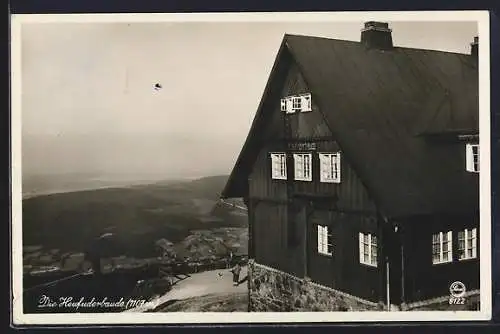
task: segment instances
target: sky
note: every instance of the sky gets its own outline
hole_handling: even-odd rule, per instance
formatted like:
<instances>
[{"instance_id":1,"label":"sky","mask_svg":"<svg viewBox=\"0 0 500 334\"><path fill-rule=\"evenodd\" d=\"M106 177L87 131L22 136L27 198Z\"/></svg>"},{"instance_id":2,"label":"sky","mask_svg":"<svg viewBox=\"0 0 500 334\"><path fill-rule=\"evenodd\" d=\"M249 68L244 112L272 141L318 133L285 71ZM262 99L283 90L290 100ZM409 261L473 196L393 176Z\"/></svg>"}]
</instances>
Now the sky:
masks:
<instances>
[{"instance_id":1,"label":"sky","mask_svg":"<svg viewBox=\"0 0 500 334\"><path fill-rule=\"evenodd\" d=\"M22 138L23 174L95 173L157 179L175 177L194 177L230 173L247 135L284 33L299 34L358 41L363 22L260 22L187 22L123 23L24 23L21 30L22 68ZM470 43L477 34L477 22L389 22L396 46L469 53ZM163 85L161 90L154 90L155 83Z\"/></svg>"}]
</instances>

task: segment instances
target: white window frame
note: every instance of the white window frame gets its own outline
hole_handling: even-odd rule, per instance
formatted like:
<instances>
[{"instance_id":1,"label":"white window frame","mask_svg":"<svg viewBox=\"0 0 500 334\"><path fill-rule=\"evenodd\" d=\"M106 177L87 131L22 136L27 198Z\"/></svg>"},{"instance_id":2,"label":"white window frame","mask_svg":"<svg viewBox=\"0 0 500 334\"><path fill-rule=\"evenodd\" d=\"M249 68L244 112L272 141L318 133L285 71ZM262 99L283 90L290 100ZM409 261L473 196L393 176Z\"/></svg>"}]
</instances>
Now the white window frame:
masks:
<instances>
[{"instance_id":1,"label":"white window frame","mask_svg":"<svg viewBox=\"0 0 500 334\"><path fill-rule=\"evenodd\" d=\"M306 93L308 94L293 95L285 97L281 99L281 111L288 113L303 112L308 112L312 111L312 98L310 93Z\"/></svg>"},{"instance_id":2,"label":"white window frame","mask_svg":"<svg viewBox=\"0 0 500 334\"><path fill-rule=\"evenodd\" d=\"M294 179L298 181L304 181L308 182L312 181L312 153L293 153L294 163ZM308 164L305 162L308 161ZM307 156L307 161L306 159Z\"/></svg>"},{"instance_id":3,"label":"white window frame","mask_svg":"<svg viewBox=\"0 0 500 334\"><path fill-rule=\"evenodd\" d=\"M292 99L292 109L294 112L303 110L302 109L302 98L299 96L294 96L290 99Z\"/></svg>"},{"instance_id":4,"label":"white window frame","mask_svg":"<svg viewBox=\"0 0 500 334\"><path fill-rule=\"evenodd\" d=\"M329 226L323 225L317 225L317 250L319 254L325 255L332 256L333 251L333 245L332 238L331 229Z\"/></svg>"},{"instance_id":5,"label":"white window frame","mask_svg":"<svg viewBox=\"0 0 500 334\"><path fill-rule=\"evenodd\" d=\"M359 232L359 259L360 263L368 266L377 267L378 263L378 242L377 237L375 234ZM364 256L365 254L365 246L368 250L368 258L366 261ZM366 242L364 241L366 236ZM373 250L374 247L374 252Z\"/></svg>"},{"instance_id":6,"label":"white window frame","mask_svg":"<svg viewBox=\"0 0 500 334\"><path fill-rule=\"evenodd\" d=\"M472 259L477 259L477 228L473 228L471 229L465 229L458 232L458 245L459 261L467 260ZM468 254L470 250L470 255ZM462 243L463 240L463 245Z\"/></svg>"},{"instance_id":7,"label":"white window frame","mask_svg":"<svg viewBox=\"0 0 500 334\"><path fill-rule=\"evenodd\" d=\"M440 264L449 263L453 261L453 248L452 231L445 232L440 232L432 234L432 264ZM444 250L444 235L448 236L446 242L450 245L449 246L447 251ZM439 255L439 259L434 258L435 253L434 250L434 245L438 245L438 251L437 255ZM445 259L445 254L449 254L448 259ZM437 237L436 243L435 241L435 237Z\"/></svg>"},{"instance_id":8,"label":"white window frame","mask_svg":"<svg viewBox=\"0 0 500 334\"><path fill-rule=\"evenodd\" d=\"M320 182L325 183L341 183L341 155L339 151L334 153L319 153L320 169Z\"/></svg>"},{"instance_id":9,"label":"white window frame","mask_svg":"<svg viewBox=\"0 0 500 334\"><path fill-rule=\"evenodd\" d=\"M287 170L286 157L286 153L278 152L274 152L276 153L270 153L271 161L271 175L272 179L285 180L287 179Z\"/></svg>"},{"instance_id":10,"label":"white window frame","mask_svg":"<svg viewBox=\"0 0 500 334\"><path fill-rule=\"evenodd\" d=\"M472 172L479 173L480 169L480 159L479 144L466 143L466 169L468 172ZM476 150L476 153L473 152Z\"/></svg>"}]
</instances>

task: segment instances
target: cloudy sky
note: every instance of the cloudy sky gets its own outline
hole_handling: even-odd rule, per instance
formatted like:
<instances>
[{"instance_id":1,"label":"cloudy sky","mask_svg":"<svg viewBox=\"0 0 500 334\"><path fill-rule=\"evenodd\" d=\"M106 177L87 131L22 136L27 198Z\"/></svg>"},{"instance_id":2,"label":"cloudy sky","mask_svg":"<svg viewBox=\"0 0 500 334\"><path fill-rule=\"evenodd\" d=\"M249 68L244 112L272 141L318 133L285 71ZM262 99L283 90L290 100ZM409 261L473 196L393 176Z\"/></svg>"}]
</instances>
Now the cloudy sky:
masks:
<instances>
[{"instance_id":1,"label":"cloudy sky","mask_svg":"<svg viewBox=\"0 0 500 334\"><path fill-rule=\"evenodd\" d=\"M293 33L359 41L363 22L319 23L249 23L186 22L180 23L25 23L22 27L22 96L23 174L82 172L149 176L161 178L229 173L246 137L283 35ZM477 33L476 22L392 22L394 45L465 53L469 53L469 44ZM164 87L158 92L152 87L158 82Z\"/></svg>"}]
</instances>

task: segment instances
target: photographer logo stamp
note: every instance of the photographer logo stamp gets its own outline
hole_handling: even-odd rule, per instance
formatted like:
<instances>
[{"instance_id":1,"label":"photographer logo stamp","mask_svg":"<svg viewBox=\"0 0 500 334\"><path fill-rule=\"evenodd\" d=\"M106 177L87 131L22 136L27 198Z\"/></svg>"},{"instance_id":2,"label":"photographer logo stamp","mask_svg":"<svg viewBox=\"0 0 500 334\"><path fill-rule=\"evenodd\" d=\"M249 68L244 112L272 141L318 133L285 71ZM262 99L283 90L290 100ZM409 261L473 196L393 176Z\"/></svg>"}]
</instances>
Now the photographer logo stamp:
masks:
<instances>
[{"instance_id":1,"label":"photographer logo stamp","mask_svg":"<svg viewBox=\"0 0 500 334\"><path fill-rule=\"evenodd\" d=\"M466 288L465 284L459 281L456 281L451 284L449 289L450 293L449 304L452 305L464 305L465 303L465 299L464 297L466 292Z\"/></svg>"}]
</instances>

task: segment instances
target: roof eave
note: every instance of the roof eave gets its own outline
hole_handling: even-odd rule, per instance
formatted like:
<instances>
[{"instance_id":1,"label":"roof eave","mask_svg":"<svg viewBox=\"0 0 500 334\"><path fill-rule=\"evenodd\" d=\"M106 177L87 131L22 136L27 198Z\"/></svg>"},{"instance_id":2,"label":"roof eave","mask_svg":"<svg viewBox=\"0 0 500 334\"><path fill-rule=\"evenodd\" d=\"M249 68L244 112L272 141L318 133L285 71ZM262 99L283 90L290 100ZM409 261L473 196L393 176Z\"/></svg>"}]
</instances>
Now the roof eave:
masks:
<instances>
[{"instance_id":1,"label":"roof eave","mask_svg":"<svg viewBox=\"0 0 500 334\"><path fill-rule=\"evenodd\" d=\"M237 189L236 184L238 178L243 176L237 174L241 173L242 164L247 151L250 148L252 136L257 126L257 124L262 115L262 111L264 103L269 93L270 88L276 74L276 70L284 50L287 49L287 34L285 34L279 48L272 67L258 107L246 139L242 149L240 152L232 171L222 192L220 197L224 199L231 198L244 197L248 191L248 187L245 189Z\"/></svg>"}]
</instances>

